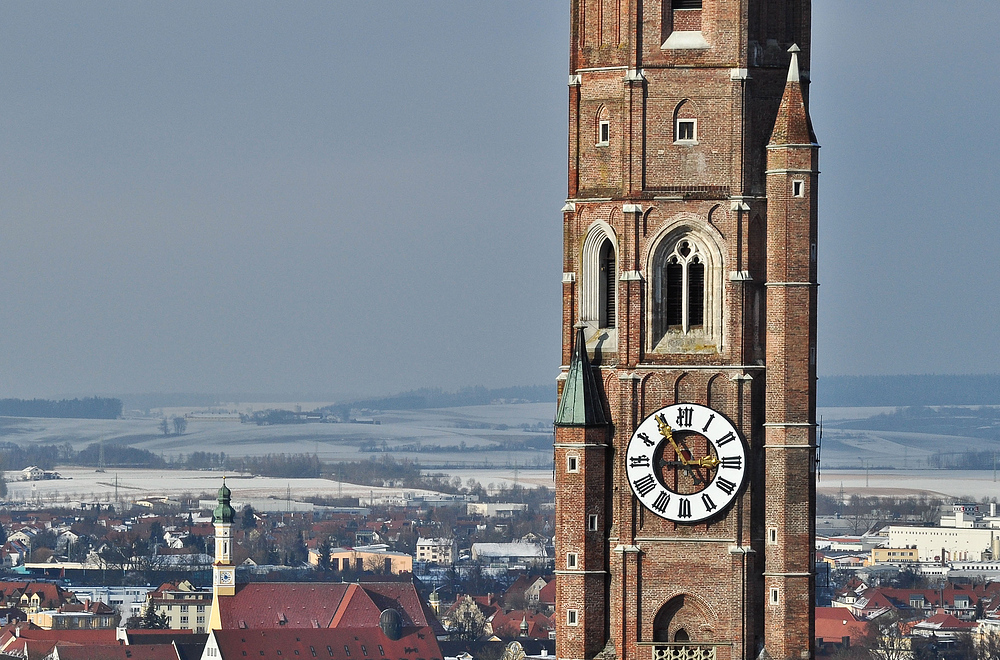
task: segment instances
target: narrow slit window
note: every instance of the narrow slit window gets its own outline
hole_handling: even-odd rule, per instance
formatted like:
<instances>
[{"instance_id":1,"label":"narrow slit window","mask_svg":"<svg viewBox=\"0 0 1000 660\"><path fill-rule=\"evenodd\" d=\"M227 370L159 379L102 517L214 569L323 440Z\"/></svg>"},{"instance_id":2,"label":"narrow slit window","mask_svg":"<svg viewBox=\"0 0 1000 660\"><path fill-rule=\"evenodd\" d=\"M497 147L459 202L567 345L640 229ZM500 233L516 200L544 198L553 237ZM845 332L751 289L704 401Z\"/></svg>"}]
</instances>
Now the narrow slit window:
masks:
<instances>
[{"instance_id":1,"label":"narrow slit window","mask_svg":"<svg viewBox=\"0 0 1000 660\"><path fill-rule=\"evenodd\" d=\"M578 566L578 553L568 553L566 563L567 569L576 569Z\"/></svg>"},{"instance_id":2,"label":"narrow slit window","mask_svg":"<svg viewBox=\"0 0 1000 660\"><path fill-rule=\"evenodd\" d=\"M598 514L588 514L588 531L598 531Z\"/></svg>"},{"instance_id":3,"label":"narrow slit window","mask_svg":"<svg viewBox=\"0 0 1000 660\"><path fill-rule=\"evenodd\" d=\"M603 145L607 145L610 140L610 120L603 120L599 122L599 127L598 144Z\"/></svg>"},{"instance_id":4,"label":"narrow slit window","mask_svg":"<svg viewBox=\"0 0 1000 660\"><path fill-rule=\"evenodd\" d=\"M571 455L567 457L567 472L571 473L575 473L579 472L579 458L575 455Z\"/></svg>"},{"instance_id":5,"label":"narrow slit window","mask_svg":"<svg viewBox=\"0 0 1000 660\"><path fill-rule=\"evenodd\" d=\"M777 605L779 602L779 588L770 588L770 603L773 605Z\"/></svg>"},{"instance_id":6,"label":"narrow slit window","mask_svg":"<svg viewBox=\"0 0 1000 660\"><path fill-rule=\"evenodd\" d=\"M671 8L675 10L683 10L702 9L702 0L671 0Z\"/></svg>"},{"instance_id":7,"label":"narrow slit window","mask_svg":"<svg viewBox=\"0 0 1000 660\"><path fill-rule=\"evenodd\" d=\"M804 197L804 181L800 180L794 180L792 183L793 196L799 198Z\"/></svg>"},{"instance_id":8,"label":"narrow slit window","mask_svg":"<svg viewBox=\"0 0 1000 660\"><path fill-rule=\"evenodd\" d=\"M578 625L578 610L574 609L569 609L566 613L566 621L567 625L572 626Z\"/></svg>"}]
</instances>

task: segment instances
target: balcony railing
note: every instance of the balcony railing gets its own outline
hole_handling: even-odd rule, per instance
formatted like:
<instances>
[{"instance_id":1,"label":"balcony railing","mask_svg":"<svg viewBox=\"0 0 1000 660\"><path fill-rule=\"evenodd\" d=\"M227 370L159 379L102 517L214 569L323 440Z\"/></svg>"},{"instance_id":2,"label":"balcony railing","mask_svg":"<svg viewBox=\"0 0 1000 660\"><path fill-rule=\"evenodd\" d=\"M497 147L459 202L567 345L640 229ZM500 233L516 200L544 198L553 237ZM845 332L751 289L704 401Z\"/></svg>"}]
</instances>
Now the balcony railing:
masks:
<instances>
[{"instance_id":1,"label":"balcony railing","mask_svg":"<svg viewBox=\"0 0 1000 660\"><path fill-rule=\"evenodd\" d=\"M702 644L683 642L676 642L674 643L658 643L653 646L652 660L716 660L716 652L717 644Z\"/></svg>"}]
</instances>

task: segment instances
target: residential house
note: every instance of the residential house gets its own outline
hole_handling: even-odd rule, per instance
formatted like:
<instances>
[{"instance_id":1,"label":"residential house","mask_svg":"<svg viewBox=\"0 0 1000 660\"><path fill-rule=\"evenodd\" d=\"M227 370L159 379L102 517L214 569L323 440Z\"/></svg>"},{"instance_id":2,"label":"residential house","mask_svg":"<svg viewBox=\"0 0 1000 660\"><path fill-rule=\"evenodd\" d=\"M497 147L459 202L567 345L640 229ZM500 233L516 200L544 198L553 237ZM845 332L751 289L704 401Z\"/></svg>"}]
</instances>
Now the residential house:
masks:
<instances>
[{"instance_id":1,"label":"residential house","mask_svg":"<svg viewBox=\"0 0 1000 660\"><path fill-rule=\"evenodd\" d=\"M147 595L146 607L153 607L157 613L166 617L169 630L190 630L200 634L209 631L207 622L210 615L213 601L213 592L209 589L198 589L186 580L177 584L165 583Z\"/></svg>"},{"instance_id":2,"label":"residential house","mask_svg":"<svg viewBox=\"0 0 1000 660\"><path fill-rule=\"evenodd\" d=\"M416 560L443 566L451 566L457 558L457 541L453 538L429 538L419 537L416 543Z\"/></svg>"}]
</instances>

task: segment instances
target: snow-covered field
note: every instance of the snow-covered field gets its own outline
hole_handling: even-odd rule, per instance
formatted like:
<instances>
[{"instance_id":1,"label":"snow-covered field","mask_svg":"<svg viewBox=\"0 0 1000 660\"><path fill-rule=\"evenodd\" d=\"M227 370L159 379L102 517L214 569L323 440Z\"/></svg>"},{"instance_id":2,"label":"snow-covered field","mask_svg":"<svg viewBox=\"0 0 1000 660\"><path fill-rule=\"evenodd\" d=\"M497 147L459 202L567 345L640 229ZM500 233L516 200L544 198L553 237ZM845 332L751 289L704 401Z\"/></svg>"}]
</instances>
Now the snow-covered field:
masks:
<instances>
[{"instance_id":1,"label":"snow-covered field","mask_svg":"<svg viewBox=\"0 0 1000 660\"><path fill-rule=\"evenodd\" d=\"M0 418L0 440L23 444L70 444L77 450L99 441L125 444L155 452L169 458L198 451L219 452L237 456L276 453L316 453L324 461L362 460L371 457L372 453L359 451L364 444L372 444L396 458L409 458L422 464L443 467L528 467L545 468L551 465L551 448L528 449L512 452L506 449L486 449L498 443L507 444L531 440L536 447L546 447L551 441L551 424L555 411L555 403L516 404L376 413L371 416L380 424L339 424L317 423L264 426L229 421L189 420L184 435L164 436L160 431L158 418L135 418L115 420ZM195 410L172 409L169 416L181 415ZM543 429L521 430L523 425L534 427L541 422Z\"/></svg>"},{"instance_id":2,"label":"snow-covered field","mask_svg":"<svg viewBox=\"0 0 1000 660\"><path fill-rule=\"evenodd\" d=\"M110 469L104 473L82 468L58 468L63 479L34 481L8 481L8 499L16 501L27 500L49 502L74 501L111 501L117 492L122 501L158 495L171 496L188 495L214 497L222 482L223 472L128 469ZM276 497L283 499L290 490L293 500L311 496L350 497L387 494L397 495L405 491L416 494L426 494L432 492L415 489L381 488L364 486L321 479L284 479L226 474L226 483L239 499ZM14 479L18 473L7 472L7 479Z\"/></svg>"},{"instance_id":3,"label":"snow-covered field","mask_svg":"<svg viewBox=\"0 0 1000 660\"><path fill-rule=\"evenodd\" d=\"M912 496L921 495L980 500L985 497L1000 497L1000 481L994 481L992 470L973 471L957 470L871 470L866 474L865 470L827 470L821 470L818 492L836 497L842 489L845 495Z\"/></svg>"}]
</instances>

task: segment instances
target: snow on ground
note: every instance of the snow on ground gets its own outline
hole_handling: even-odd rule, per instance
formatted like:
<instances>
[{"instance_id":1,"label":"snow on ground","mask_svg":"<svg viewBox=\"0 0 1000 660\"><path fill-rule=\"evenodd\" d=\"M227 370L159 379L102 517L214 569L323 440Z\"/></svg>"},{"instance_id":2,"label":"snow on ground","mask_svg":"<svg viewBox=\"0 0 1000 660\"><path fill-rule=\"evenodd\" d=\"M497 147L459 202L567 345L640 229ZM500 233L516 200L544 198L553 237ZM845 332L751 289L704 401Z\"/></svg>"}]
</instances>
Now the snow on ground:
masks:
<instances>
[{"instance_id":1,"label":"snow on ground","mask_svg":"<svg viewBox=\"0 0 1000 660\"><path fill-rule=\"evenodd\" d=\"M223 472L131 469L110 469L102 474L88 468L61 467L57 469L63 479L32 481L11 481L20 473L8 472L8 499L18 501L39 499L51 502L71 500L78 501L105 501L113 498L117 488L120 499L135 499L156 495L174 496L187 495L208 495L213 498L222 483ZM402 493L427 494L433 491L416 489L384 488L365 486L322 479L286 479L226 474L226 483L238 498L262 498L273 497L284 499L290 489L293 499L315 496L336 497L340 495L347 497L367 496L372 493L376 494L397 495Z\"/></svg>"},{"instance_id":2,"label":"snow on ground","mask_svg":"<svg viewBox=\"0 0 1000 660\"><path fill-rule=\"evenodd\" d=\"M374 444L397 459L406 458L425 464L446 468L457 466L530 466L545 468L551 464L551 449L547 447L513 453L507 450L486 449L497 443L506 444L530 440L539 448L551 442L551 423L555 413L555 403L510 404L410 411L389 411L370 415L380 424L349 424L317 423L266 426L227 421L190 419L182 436L164 436L159 429L159 418L135 418L115 420L0 418L0 440L23 444L70 444L77 450L99 441L127 444L170 457L202 451L241 456L274 453L316 453L324 461L357 461L380 455L360 451L362 444ZM525 424L533 427L530 433L521 429ZM542 430L533 428L541 422Z\"/></svg>"},{"instance_id":3,"label":"snow on ground","mask_svg":"<svg viewBox=\"0 0 1000 660\"><path fill-rule=\"evenodd\" d=\"M842 488L845 495L912 496L924 494L930 496L981 500L985 497L1000 497L1000 481L995 480L992 470L973 471L961 470L868 470L837 470L823 469L817 485L818 492L836 497Z\"/></svg>"}]
</instances>

